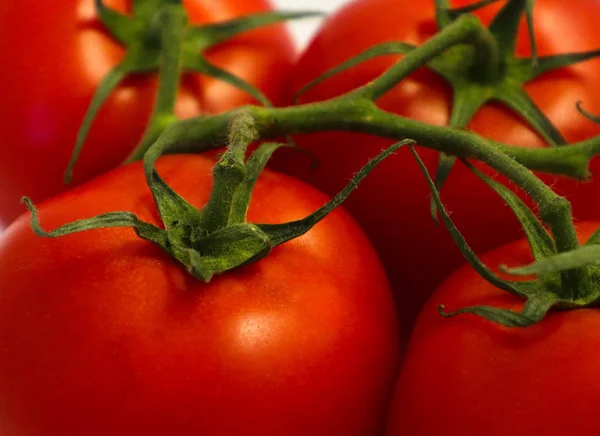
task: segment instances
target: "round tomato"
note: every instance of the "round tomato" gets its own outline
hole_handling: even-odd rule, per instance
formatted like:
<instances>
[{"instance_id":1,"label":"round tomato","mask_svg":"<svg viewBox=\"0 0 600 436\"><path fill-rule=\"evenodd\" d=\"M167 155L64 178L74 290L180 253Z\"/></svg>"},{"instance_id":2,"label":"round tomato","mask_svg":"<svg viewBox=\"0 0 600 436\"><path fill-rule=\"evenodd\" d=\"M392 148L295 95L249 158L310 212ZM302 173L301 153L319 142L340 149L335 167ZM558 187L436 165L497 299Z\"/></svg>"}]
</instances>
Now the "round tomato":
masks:
<instances>
[{"instance_id":1,"label":"round tomato","mask_svg":"<svg viewBox=\"0 0 600 436\"><path fill-rule=\"evenodd\" d=\"M399 356L399 342L392 293L377 255L364 234L345 211L336 210L306 235L277 247L263 260L213 278L208 284L195 279L156 246L141 239L129 228L95 230L52 239L36 238L29 227L29 215L24 215L9 227L0 241L0 433L4 436L155 435L375 435L383 432ZM49 229L71 221L110 211L127 210L158 226L159 217L139 163L116 169L40 205L40 224ZM313 188L287 176L265 171L258 180L249 209L249 222L278 223L302 218L323 205L327 198ZM161 158L156 167L167 183L197 208L207 202L212 182L212 160L205 156L181 155Z\"/></svg>"},{"instance_id":2,"label":"round tomato","mask_svg":"<svg viewBox=\"0 0 600 436\"><path fill-rule=\"evenodd\" d=\"M398 298L401 321L410 325L427 297L446 276L464 261L445 228L433 225L429 205L430 191L423 176L407 148L381 165L348 200L346 207L362 226L381 255ZM415 2L410 0L355 0L327 20L301 58L295 70L294 86L296 90L329 69L376 44L388 41L403 41L420 44L437 31L433 0ZM459 228L476 251L483 252L518 238L521 233L519 224L501 200L462 164L457 164L442 190L442 198ZM575 142L600 133L600 128L581 116L575 109L575 103L581 99L588 110L600 114L600 100L590 97L600 93L600 60L593 60L538 77L528 84L526 90L562 133L568 142ZM320 167L312 172L298 154L281 152L276 167L301 178L330 194L338 191L352 170L374 156L391 142L385 139L356 133L328 132L295 137L298 145L311 151L320 161ZM540 56L600 48L600 34L597 30L600 4L597 0L580 0L576 8L561 0L538 0L534 11L537 41ZM377 102L384 109L431 124L442 125L447 124L451 102L451 91L444 80L428 69L416 72ZM544 143L523 120L503 107L488 103L476 115L468 127L487 138L524 147L545 147ZM399 60L399 56L387 56L364 63L322 83L303 96L302 102L318 101L340 95L373 79ZM572 200L577 218L600 218L600 202L591 200L600 196L600 185L579 183L554 177L546 177L545 181ZM524 56L531 54L524 20L518 38L517 55ZM439 154L422 148L420 154L431 172L435 172ZM477 13L487 25L505 2L500 2ZM453 6L463 6L474 1L454 0Z\"/></svg>"},{"instance_id":3,"label":"round tomato","mask_svg":"<svg viewBox=\"0 0 600 436\"><path fill-rule=\"evenodd\" d=\"M21 213L20 197L26 195L40 201L66 189L63 183L63 175L84 115L101 78L123 58L124 50L103 28L95 16L94 0L52 1L41 7L36 0L3 2L0 6L0 36L4 66L1 83L0 127L4 133L0 154L0 227L7 225ZM74 182L79 183L118 165L139 141L151 114L155 96L156 73L131 77L111 95L95 120L74 173ZM291 40L283 27L277 26L249 32L217 46L207 54L209 61L247 81L263 91L276 104L286 102L289 89L288 81L294 54ZM211 114L231 109L254 101L248 94L219 80L194 74L184 76L175 112L183 118L203 113ZM198 24L222 21L243 15L268 10L270 6L268 0L183 0L191 23ZM105 0L106 5L126 13L131 8L131 0Z\"/></svg>"},{"instance_id":4,"label":"round tomato","mask_svg":"<svg viewBox=\"0 0 600 436\"><path fill-rule=\"evenodd\" d=\"M465 266L455 272L438 288L421 313L410 341L405 362L397 383L393 405L390 410L388 436L431 436L443 434L456 435L554 435L558 436L571 435L593 436L600 433L595 405L600 398L600 380L597 375L600 361L597 344L600 339L600 310L585 309L549 313L542 322L527 328L506 328L473 315L459 315L447 320L438 314L436 307L443 303L449 312L472 305L487 305L520 311L522 300L496 288L479 276L471 267ZM517 266L531 263L533 259L526 239L493 250L482 258L485 263L494 268L501 264ZM600 226L600 222L583 222L578 225L578 232L583 242Z\"/></svg>"}]
</instances>

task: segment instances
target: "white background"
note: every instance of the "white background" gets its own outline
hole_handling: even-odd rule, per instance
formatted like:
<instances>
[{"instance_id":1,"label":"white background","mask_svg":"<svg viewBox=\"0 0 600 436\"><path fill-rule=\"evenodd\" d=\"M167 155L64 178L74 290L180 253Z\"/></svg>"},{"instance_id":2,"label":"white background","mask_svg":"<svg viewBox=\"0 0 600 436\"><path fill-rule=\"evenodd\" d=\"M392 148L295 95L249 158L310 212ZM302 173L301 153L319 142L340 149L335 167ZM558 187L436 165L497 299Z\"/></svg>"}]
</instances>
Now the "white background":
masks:
<instances>
[{"instance_id":1,"label":"white background","mask_svg":"<svg viewBox=\"0 0 600 436\"><path fill-rule=\"evenodd\" d=\"M347 3L352 0L271 0L276 8L282 10L308 10L315 11L332 12L343 4ZM289 26L300 47L304 46L316 29L320 19L304 19L297 22L292 22Z\"/></svg>"}]
</instances>

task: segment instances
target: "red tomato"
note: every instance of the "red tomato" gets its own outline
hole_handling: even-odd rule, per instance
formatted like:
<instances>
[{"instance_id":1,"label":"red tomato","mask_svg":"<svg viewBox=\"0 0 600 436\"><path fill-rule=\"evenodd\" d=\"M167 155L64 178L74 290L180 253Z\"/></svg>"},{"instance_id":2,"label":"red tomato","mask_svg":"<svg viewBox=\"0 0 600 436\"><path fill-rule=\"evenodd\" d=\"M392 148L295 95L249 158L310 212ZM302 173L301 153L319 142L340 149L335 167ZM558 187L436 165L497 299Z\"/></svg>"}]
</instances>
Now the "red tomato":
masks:
<instances>
[{"instance_id":1,"label":"red tomato","mask_svg":"<svg viewBox=\"0 0 600 436\"><path fill-rule=\"evenodd\" d=\"M466 265L454 273L440 286L422 311L412 335L404 365L397 383L394 401L390 412L388 436L486 435L495 436L506 435L597 436L600 432L595 405L600 397L600 380L597 375L600 362L597 344L600 339L600 313L596 308L551 313L539 324L526 328L506 328L472 315L460 315L449 319L443 318L437 313L436 306L444 303L449 311L472 305L488 305L516 310L522 307L524 301L490 285L471 268ZM492 251L483 257L486 264L494 268L503 263L513 266L528 264L533 260L527 242L522 240ZM582 222L578 227L579 236L584 240L600 227L600 222Z\"/></svg>"},{"instance_id":2,"label":"red tomato","mask_svg":"<svg viewBox=\"0 0 600 436\"><path fill-rule=\"evenodd\" d=\"M348 201L347 208L363 227L381 255L400 303L399 307L402 323L411 324L422 304L439 283L464 260L443 226L435 227L430 216L428 185L407 148L375 171ZM404 41L421 44L436 31L433 1L357 0L350 3L326 21L300 60L295 71L295 90L329 69L373 45L386 41ZM503 202L483 183L459 163L454 169L442 191L442 197L458 226L477 252L483 252L515 239L521 234L519 225ZM600 100L592 96L600 94L600 60L593 60L558 72L546 74L527 85L526 90L571 143L600 133L600 128L581 116L575 109L575 101L582 100L589 111L600 113ZM338 191L352 170L374 156L391 142L372 136L352 133L330 132L296 137L298 145L312 151L320 161L320 167L312 172L298 154L282 152L276 167L301 178L330 194ZM600 48L600 34L597 30L600 4L597 0L578 0L576 8L562 0L537 0L534 14L540 56ZM448 121L451 93L445 82L429 70L420 70L382 98L378 104L387 110L432 124L443 125ZM520 118L503 108L491 104L484 106L468 127L487 138L524 147L545 147L543 142ZM305 95L303 102L322 100L336 96L368 82L392 65L399 57L389 56L365 63L323 83ZM600 184L578 184L570 180L547 177L547 181L572 201L577 218L600 218L600 202L591 200L600 197ZM517 53L522 56L530 54L526 28L524 21L519 36ZM422 158L432 173L437 166L438 153L420 149ZM489 23L504 1L477 13L484 23ZM457 7L474 1L461 0L452 2Z\"/></svg>"},{"instance_id":3,"label":"red tomato","mask_svg":"<svg viewBox=\"0 0 600 436\"><path fill-rule=\"evenodd\" d=\"M375 435L383 432L399 355L396 319L389 285L377 255L360 229L346 213L338 209L304 236L276 248L262 261L216 277L208 285L195 279L157 247L137 237L131 229L96 230L54 239L34 237L25 214L8 228L0 241L0 433L4 436L187 435ZM139 163L117 169L40 205L41 224L47 228L108 211L129 210L148 222L158 224L157 213ZM259 179L248 213L251 222L278 223L302 218L324 204L327 198L307 184L267 170ZM162 158L156 167L170 185L196 207L205 204L210 193L212 161L204 156L182 155Z\"/></svg>"},{"instance_id":4,"label":"red tomato","mask_svg":"<svg viewBox=\"0 0 600 436\"><path fill-rule=\"evenodd\" d=\"M0 37L4 66L1 82L0 127L4 133L0 150L0 226L7 225L23 211L18 201L22 195L31 196L34 201L40 201L66 189L62 179L81 122L100 79L122 59L124 52L121 46L105 32L95 15L94 0L60 1L45 2L42 8L37 0L20 0L0 3ZM149 118L154 101L156 74L131 77L109 98L95 121L74 174L76 183L87 180L119 164L139 141ZM209 54L210 61L253 84L276 103L287 102L289 89L288 80L294 53L290 38L284 28L277 26L246 33L213 49ZM183 82L177 105L177 114L185 118L202 113L212 114L254 102L247 94L219 80L190 74ZM221 21L271 8L267 0L183 0L191 21L197 24ZM130 8L131 0L104 0L107 5L125 12Z\"/></svg>"}]
</instances>

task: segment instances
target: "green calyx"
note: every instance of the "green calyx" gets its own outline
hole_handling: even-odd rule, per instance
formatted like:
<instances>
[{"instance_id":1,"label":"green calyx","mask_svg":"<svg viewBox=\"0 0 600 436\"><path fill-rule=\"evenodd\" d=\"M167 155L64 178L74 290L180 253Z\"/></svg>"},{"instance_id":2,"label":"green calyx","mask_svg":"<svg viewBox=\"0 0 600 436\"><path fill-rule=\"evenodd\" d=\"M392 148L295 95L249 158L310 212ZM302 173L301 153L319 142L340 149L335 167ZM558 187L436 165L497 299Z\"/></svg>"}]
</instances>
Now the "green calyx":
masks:
<instances>
[{"instance_id":1,"label":"green calyx","mask_svg":"<svg viewBox=\"0 0 600 436\"><path fill-rule=\"evenodd\" d=\"M490 142L485 162L496 168L501 160L515 177L511 179L529 194L539 206L539 219L511 190L489 178L469 165L464 156L441 155L435 182L411 147L429 183L432 193L432 214L437 221L438 213L470 265L485 279L498 288L524 299L524 307L520 312L487 306L466 307L447 314L442 305L439 309L443 316L450 317L464 313L471 313L508 327L526 327L541 321L551 309L572 309L599 306L600 297L600 233L591 238L582 248L578 242L568 201L555 193L531 173L504 159L505 155L493 149L499 145ZM339 98L366 99L373 102L399 83L419 66L426 65L450 83L454 93L449 135L453 132L464 132L463 128L486 102L494 100L504 104L519 114L552 146L564 145L565 141L557 130L524 91L524 85L541 74L598 56L600 51L539 57L533 39L532 0L509 0L488 29L469 13L496 1L486 0L461 9L451 10L447 0L436 0L438 23L442 31L417 48L403 42L389 42L375 46L327 72L301 89L299 95L326 79L369 59L387 54L403 54L403 59L370 83ZM441 202L439 191L458 157L486 183L499 194L512 209L524 228L536 262L532 265L508 271L513 274L537 274L536 280L524 281L504 280L481 262L452 222ZM518 58L514 55L518 24L524 13L528 21L533 53L531 58ZM594 122L600 119L588 113L578 104L579 111ZM569 148L559 147L545 152L563 152ZM412 135L421 146L423 142L413 131Z\"/></svg>"},{"instance_id":2,"label":"green calyx","mask_svg":"<svg viewBox=\"0 0 600 436\"><path fill-rule=\"evenodd\" d=\"M443 54L453 47L470 44L477 48L488 39L489 32L474 15L461 14L436 35L418 47L407 51L406 55L378 77L361 87L327 101L283 108L248 106L242 109L255 120L256 140L263 140L292 134L342 130L372 134L396 140L412 138L421 146L454 155L461 159L474 159L485 163L523 189L539 207L539 218L544 225L541 229L552 235L551 250L543 253L548 257L580 249L568 201L556 193L530 171L535 170L584 178L589 176L588 166L590 158L600 152L600 136L566 147L531 149L510 146L490 141L464 129L434 126L387 112L378 107L375 102L414 71ZM477 313L508 325L530 325L540 320L552 306L577 307L596 301L594 272L586 267L557 271L551 280L530 282L513 282L500 279L481 264L457 231L453 231L453 235L466 256L495 286L530 300L523 312L518 313L485 307L472 310ZM204 116L175 123L162 133L152 148L156 151L172 153L196 152L220 146L223 137L227 134L231 122L240 112L231 111L214 116ZM329 76L359 60L355 59L325 74ZM444 222L454 230L444 210ZM431 182L436 194L438 188ZM522 210L518 216L526 216ZM540 228L539 221L534 226Z\"/></svg>"},{"instance_id":3,"label":"green calyx","mask_svg":"<svg viewBox=\"0 0 600 436\"><path fill-rule=\"evenodd\" d=\"M565 145L565 140L525 91L523 85L547 72L585 61L600 55L600 50L581 53L573 53L542 57L538 57L533 33L531 16L534 2L530 0L509 0L489 26L489 35L482 37L480 46L456 46L431 61L428 66L445 79L452 86L454 103L452 109L450 125L454 127L465 127L481 106L490 101L500 102L514 111L530 124L530 126L552 146ZM526 14L529 24L533 57L521 58L515 56L518 28L524 13ZM488 5L494 1L484 1L465 9L454 10L444 9L445 1L437 0L438 22L441 28L446 27L460 15Z\"/></svg>"},{"instance_id":4,"label":"green calyx","mask_svg":"<svg viewBox=\"0 0 600 436\"><path fill-rule=\"evenodd\" d=\"M110 35L126 48L126 53L122 61L101 80L80 127L73 152L65 174L65 182L70 182L74 167L96 115L108 97L128 75L159 71L159 85L157 97L152 115L142 139L127 161L140 160L144 153L168 125L178 120L173 111L181 73L192 72L220 79L244 91L266 106L270 106L269 100L257 89L242 79L209 62L205 54L210 49L241 33L287 20L323 15L317 12L272 12L258 13L227 21L196 26L189 23L187 13L179 0L134 0L131 16L121 14L105 5L102 0L94 0L98 18Z\"/></svg>"},{"instance_id":5,"label":"green calyx","mask_svg":"<svg viewBox=\"0 0 600 436\"><path fill-rule=\"evenodd\" d=\"M567 144L561 134L526 92L524 88L525 84L547 72L572 65L599 56L600 51L573 53L542 57L538 57L533 25L534 0L508 0L488 28L489 32L481 38L481 44L468 46L456 46L431 61L427 66L451 84L453 95L453 101L449 123L450 127L465 128L484 104L493 101L500 103L513 111L523 119L551 146L559 146ZM498 0L483 0L467 7L453 10L448 8L448 0L436 0L437 19L440 29L445 28L460 16L496 2ZM532 51L531 58L518 58L515 53L519 24L524 14L527 20ZM440 189L448 178L456 159L453 155L441 154L435 180L436 186ZM437 207L433 201L431 207L433 219L437 222Z\"/></svg>"},{"instance_id":6,"label":"green calyx","mask_svg":"<svg viewBox=\"0 0 600 436\"><path fill-rule=\"evenodd\" d=\"M54 238L69 234L101 228L120 227L132 227L139 237L157 245L184 266L191 275L206 282L216 275L259 260L268 255L271 249L306 233L346 199L362 180L376 165L403 145L414 142L407 140L393 145L371 161L353 177L348 186L330 201L312 214L301 220L280 224L256 224L246 222L246 216L255 183L270 157L283 144L263 143L246 159L247 146L256 140L254 118L248 113L241 110L231 123L228 148L213 168L214 185L208 203L200 210L196 209L169 187L156 171L155 164L161 153L160 148L152 147L144 156L144 169L148 186L151 191L162 222L161 228L143 221L130 212L113 212L69 223L48 232L41 228L36 209L28 198L22 199L32 213L31 226L37 236Z\"/></svg>"},{"instance_id":7,"label":"green calyx","mask_svg":"<svg viewBox=\"0 0 600 436\"><path fill-rule=\"evenodd\" d=\"M551 309L572 309L597 307L600 303L600 230L595 234L582 246L566 251L560 251L555 241L535 214L508 188L485 175L465 161L462 162L500 196L511 209L521 224L529 243L535 262L531 265L515 268L499 267L503 271L516 276L537 275L536 279L527 281L511 281L502 279L484 264L471 249L450 218L441 201L438 189L416 152L411 148L428 182L432 193L432 199L436 206L446 227L469 264L483 278L496 287L524 299L525 303L521 312L488 306L475 306L462 308L447 314L443 305L439 306L439 311L442 316L449 317L468 313L477 315L496 323L509 327L528 327L541 321Z\"/></svg>"},{"instance_id":8,"label":"green calyx","mask_svg":"<svg viewBox=\"0 0 600 436\"><path fill-rule=\"evenodd\" d=\"M465 128L482 106L491 101L499 102L513 111L526 121L550 146L560 146L566 143L561 134L523 88L525 84L545 73L591 59L600 55L600 50L585 52L538 57L533 30L533 0L508 0L487 29L482 29L474 40L467 44L456 44L424 63L449 83L453 92L453 102L448 126L459 128ZM354 66L375 57L393 54L409 55L418 47L402 42L387 42L371 48L339 65L306 85L298 93L296 98L321 82ZM493 3L498 0L484 0L460 9L450 9L449 0L435 0L437 22L440 30L448 29L460 19L470 15L469 13ZM517 57L515 51L519 24L524 14L527 20L533 55L528 58ZM435 179L436 186L440 190L448 177L457 157L442 153ZM437 223L436 205L432 201L432 216Z\"/></svg>"}]
</instances>

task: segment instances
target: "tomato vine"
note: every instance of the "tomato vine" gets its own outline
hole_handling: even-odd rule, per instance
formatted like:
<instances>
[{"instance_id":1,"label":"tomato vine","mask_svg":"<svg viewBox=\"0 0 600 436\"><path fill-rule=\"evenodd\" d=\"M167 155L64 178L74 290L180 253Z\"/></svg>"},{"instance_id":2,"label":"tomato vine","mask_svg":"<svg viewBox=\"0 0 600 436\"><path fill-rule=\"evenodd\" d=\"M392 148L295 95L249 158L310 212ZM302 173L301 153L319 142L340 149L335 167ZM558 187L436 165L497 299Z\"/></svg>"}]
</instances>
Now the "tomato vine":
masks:
<instances>
[{"instance_id":1,"label":"tomato vine","mask_svg":"<svg viewBox=\"0 0 600 436\"><path fill-rule=\"evenodd\" d=\"M471 101L475 106L451 119L461 119L465 122L452 122L447 127L436 127L386 112L374 103L413 72L459 46L472 48L479 76L494 82L499 71L499 60L513 49L517 18L525 10L530 26L533 2L510 0L488 30L475 16L459 11L447 11L447 2L440 0L436 2L441 31L419 47L399 46L406 56L374 80L345 94L326 101L283 108L250 105L221 114L178 121L170 119L152 137L155 141L144 140L125 162L143 159L148 183L162 216L166 231L153 230L153 236L144 235L145 224L131 221L130 216L122 212L122 220L109 225L133 226L140 236L158 244L185 265L196 276L208 281L213 275L264 257L271 247L301 234L310 228L293 223L287 224L288 237L281 237L280 231L269 227L250 225L253 231L231 231L236 225L245 226L242 216L232 209L235 193L245 176L243 156L246 147L251 143L285 135L331 130L344 130L373 134L434 149L453 158L440 161L439 180L432 184L435 208L442 206L436 193L456 158L482 161L518 185L537 203L541 220L550 230L554 239L552 250L546 250L545 258L580 250L569 202L541 181L531 170L563 175L583 179L590 177L588 166L591 158L600 152L600 136L570 146L544 149L526 149L491 141L461 129L466 122L491 95ZM196 152L222 146L222 137L230 137L229 149L215 168L215 187L209 203L201 213L193 211L164 184L154 170L155 160L164 153ZM170 118L172 111L172 98L182 63L178 56L181 45L181 29L185 22L178 0L162 6L159 17L165 17L164 46L168 51L162 63L162 92L157 103L157 112ZM491 280L528 298L525 312L536 312L534 317L503 318L495 311L477 309L481 314L497 321L522 325L541 319L554 303L564 301L565 290L550 298L538 298L541 290L523 292L489 275ZM553 268L560 275L561 289L579 289L588 296L596 293L591 283L595 272L579 262L580 268ZM506 103L526 115L551 144L558 145L562 140L542 114L520 97L519 104L507 97ZM532 58L526 61L538 72L574 63L597 56L598 52L579 53L539 59L534 47ZM28 202L33 214L34 229L42 236L55 236L107 225L106 216L67 225L48 234L39 227L33 206ZM202 263L198 243L203 238L213 238L216 248L210 252L212 267ZM484 179L516 210L523 206L499 187ZM328 210L339 204L356 184L354 179L351 184L324 209ZM377 158L355 177L361 179L372 166L391 153L391 149ZM533 217L519 215L524 226L530 225ZM247 244L248 237L259 233L260 237ZM462 241L454 234L464 252L468 251ZM584 305L591 304L588 298L579 298ZM186 229L183 234L179 225L183 219ZM233 177L239 165L241 178ZM242 148L238 145L240 134L244 139ZM269 156L276 148L269 148L265 156ZM226 231L227 237L221 238L220 231ZM474 265L478 260L467 254ZM231 213L240 219L231 221ZM589 116L578 106L582 116ZM487 1L473 7L486 6ZM239 244L239 250L229 249ZM259 149L258 160L264 149ZM446 226L450 223L444 214ZM315 219L307 218L314 225Z\"/></svg>"}]
</instances>

